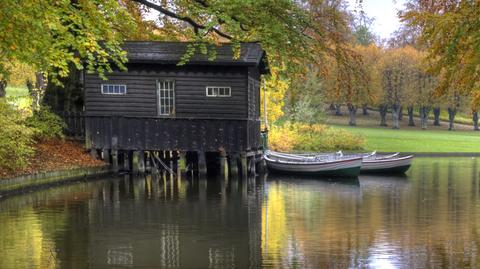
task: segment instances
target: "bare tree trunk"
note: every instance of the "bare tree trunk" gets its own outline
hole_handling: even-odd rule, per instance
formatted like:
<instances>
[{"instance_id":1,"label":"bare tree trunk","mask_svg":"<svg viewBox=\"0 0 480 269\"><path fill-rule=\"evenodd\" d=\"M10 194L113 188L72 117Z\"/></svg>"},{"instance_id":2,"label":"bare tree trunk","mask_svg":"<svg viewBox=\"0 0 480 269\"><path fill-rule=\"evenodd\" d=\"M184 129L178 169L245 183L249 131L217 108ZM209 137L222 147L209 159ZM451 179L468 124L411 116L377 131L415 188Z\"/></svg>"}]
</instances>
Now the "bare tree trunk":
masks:
<instances>
[{"instance_id":1,"label":"bare tree trunk","mask_svg":"<svg viewBox=\"0 0 480 269\"><path fill-rule=\"evenodd\" d=\"M456 114L456 108L452 108L450 107L448 108L449 120L449 129L447 130L455 130L454 125L454 121Z\"/></svg>"},{"instance_id":2,"label":"bare tree trunk","mask_svg":"<svg viewBox=\"0 0 480 269\"><path fill-rule=\"evenodd\" d=\"M392 104L392 129L399 129L399 116L400 106L398 104L394 104L393 106Z\"/></svg>"},{"instance_id":3,"label":"bare tree trunk","mask_svg":"<svg viewBox=\"0 0 480 269\"><path fill-rule=\"evenodd\" d=\"M335 104L335 115L338 116L342 116L341 107L341 105L339 104Z\"/></svg>"},{"instance_id":4,"label":"bare tree trunk","mask_svg":"<svg viewBox=\"0 0 480 269\"><path fill-rule=\"evenodd\" d=\"M414 117L414 107L412 106L408 106L407 108L409 120L408 126L415 126Z\"/></svg>"},{"instance_id":5,"label":"bare tree trunk","mask_svg":"<svg viewBox=\"0 0 480 269\"><path fill-rule=\"evenodd\" d=\"M369 115L368 110L368 106L367 104L363 104L362 107L363 112L362 112L364 116L368 116Z\"/></svg>"},{"instance_id":6,"label":"bare tree trunk","mask_svg":"<svg viewBox=\"0 0 480 269\"><path fill-rule=\"evenodd\" d=\"M380 125L381 126L387 126L386 119L386 117L388 106L384 104L383 104L379 106L379 110L381 118Z\"/></svg>"},{"instance_id":7,"label":"bare tree trunk","mask_svg":"<svg viewBox=\"0 0 480 269\"><path fill-rule=\"evenodd\" d=\"M473 113L473 119L474 131L478 131L480 130L478 124L479 119L478 114L477 110L476 112L475 110Z\"/></svg>"},{"instance_id":8,"label":"bare tree trunk","mask_svg":"<svg viewBox=\"0 0 480 269\"><path fill-rule=\"evenodd\" d=\"M439 126L441 125L440 122L439 118L440 116L440 107L435 107L434 109L433 107L434 119L433 125L435 126Z\"/></svg>"},{"instance_id":9,"label":"bare tree trunk","mask_svg":"<svg viewBox=\"0 0 480 269\"><path fill-rule=\"evenodd\" d=\"M400 106L399 111L399 116L398 117L399 121L402 121L403 119L403 106Z\"/></svg>"},{"instance_id":10,"label":"bare tree trunk","mask_svg":"<svg viewBox=\"0 0 480 269\"><path fill-rule=\"evenodd\" d=\"M428 125L428 115L430 111L430 108L426 106L421 106L419 110L420 114L421 126L422 129L427 129Z\"/></svg>"},{"instance_id":11,"label":"bare tree trunk","mask_svg":"<svg viewBox=\"0 0 480 269\"><path fill-rule=\"evenodd\" d=\"M7 81L3 79L1 79L0 82L0 98L6 97L6 93Z\"/></svg>"},{"instance_id":12,"label":"bare tree trunk","mask_svg":"<svg viewBox=\"0 0 480 269\"><path fill-rule=\"evenodd\" d=\"M356 118L357 106L350 104L348 104L349 116L349 125L352 126L356 126Z\"/></svg>"}]
</instances>

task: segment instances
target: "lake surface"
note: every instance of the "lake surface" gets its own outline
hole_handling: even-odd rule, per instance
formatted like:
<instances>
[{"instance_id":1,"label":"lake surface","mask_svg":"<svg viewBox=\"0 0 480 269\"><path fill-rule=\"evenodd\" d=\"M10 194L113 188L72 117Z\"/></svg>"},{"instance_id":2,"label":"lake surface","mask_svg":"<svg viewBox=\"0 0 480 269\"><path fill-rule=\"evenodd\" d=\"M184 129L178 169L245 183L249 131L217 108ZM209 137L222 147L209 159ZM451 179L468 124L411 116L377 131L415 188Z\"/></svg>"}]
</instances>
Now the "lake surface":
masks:
<instances>
[{"instance_id":1,"label":"lake surface","mask_svg":"<svg viewBox=\"0 0 480 269\"><path fill-rule=\"evenodd\" d=\"M247 179L171 179L155 177L131 178L127 177L107 178L91 182L80 182L0 200L0 268L283 268L412 268L477 267L480 261L480 200L479 159L465 158L417 158L406 177L366 176L345 182L336 182L271 175Z\"/></svg>"}]
</instances>

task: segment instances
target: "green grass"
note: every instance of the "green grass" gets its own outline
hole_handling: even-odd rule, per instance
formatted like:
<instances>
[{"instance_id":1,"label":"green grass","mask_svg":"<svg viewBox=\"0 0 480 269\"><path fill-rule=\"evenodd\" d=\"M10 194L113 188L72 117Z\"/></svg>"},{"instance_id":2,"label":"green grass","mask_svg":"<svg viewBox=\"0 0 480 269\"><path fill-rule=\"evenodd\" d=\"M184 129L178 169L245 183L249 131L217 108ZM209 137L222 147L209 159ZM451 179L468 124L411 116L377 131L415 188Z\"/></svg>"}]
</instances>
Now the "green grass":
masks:
<instances>
[{"instance_id":1,"label":"green grass","mask_svg":"<svg viewBox=\"0 0 480 269\"><path fill-rule=\"evenodd\" d=\"M31 106L32 100L28 93L28 89L25 87L23 87L7 86L6 90L6 94L7 100L18 108L23 110L27 109L28 110Z\"/></svg>"},{"instance_id":2,"label":"green grass","mask_svg":"<svg viewBox=\"0 0 480 269\"><path fill-rule=\"evenodd\" d=\"M28 96L28 89L25 87L7 86L6 93L8 98L9 97L19 97Z\"/></svg>"},{"instance_id":3,"label":"green grass","mask_svg":"<svg viewBox=\"0 0 480 269\"><path fill-rule=\"evenodd\" d=\"M380 152L427 152L431 153L438 152L480 152L480 132L464 131L424 130L396 130L384 128L367 128L338 126L333 127L345 129L353 133L362 134L366 140L365 150L376 150Z\"/></svg>"}]
</instances>

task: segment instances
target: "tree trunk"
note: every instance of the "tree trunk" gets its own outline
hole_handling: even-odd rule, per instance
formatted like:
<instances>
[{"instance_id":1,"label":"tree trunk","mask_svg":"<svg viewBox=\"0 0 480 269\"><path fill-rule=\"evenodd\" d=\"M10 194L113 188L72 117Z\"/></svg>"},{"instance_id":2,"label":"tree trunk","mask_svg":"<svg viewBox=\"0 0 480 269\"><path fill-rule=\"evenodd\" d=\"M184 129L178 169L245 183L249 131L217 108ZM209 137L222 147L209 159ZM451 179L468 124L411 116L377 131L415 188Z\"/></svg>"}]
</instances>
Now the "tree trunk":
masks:
<instances>
[{"instance_id":1,"label":"tree trunk","mask_svg":"<svg viewBox=\"0 0 480 269\"><path fill-rule=\"evenodd\" d=\"M362 107L362 111L364 112L362 112L364 116L368 116L369 115L368 110L368 105L366 104L365 103Z\"/></svg>"},{"instance_id":2,"label":"tree trunk","mask_svg":"<svg viewBox=\"0 0 480 269\"><path fill-rule=\"evenodd\" d=\"M335 115L338 116L342 116L341 107L341 105L339 104L335 104Z\"/></svg>"},{"instance_id":3,"label":"tree trunk","mask_svg":"<svg viewBox=\"0 0 480 269\"><path fill-rule=\"evenodd\" d=\"M426 106L421 106L419 110L420 114L421 128L425 130L428 126L428 115L430 111L430 108Z\"/></svg>"},{"instance_id":4,"label":"tree trunk","mask_svg":"<svg viewBox=\"0 0 480 269\"><path fill-rule=\"evenodd\" d=\"M480 130L478 124L479 119L478 117L478 113L479 112L475 111L473 113L473 119L474 131L478 131Z\"/></svg>"},{"instance_id":5,"label":"tree trunk","mask_svg":"<svg viewBox=\"0 0 480 269\"><path fill-rule=\"evenodd\" d=\"M441 125L440 122L439 118L440 116L440 107L435 107L434 109L433 107L434 119L433 125L435 126L439 126Z\"/></svg>"},{"instance_id":6,"label":"tree trunk","mask_svg":"<svg viewBox=\"0 0 480 269\"><path fill-rule=\"evenodd\" d=\"M449 129L447 130L454 130L454 121L456 114L456 108L452 108L450 107L448 108L449 120Z\"/></svg>"},{"instance_id":7,"label":"tree trunk","mask_svg":"<svg viewBox=\"0 0 480 269\"><path fill-rule=\"evenodd\" d=\"M356 126L356 118L357 106L350 104L348 104L349 116L349 125L352 126Z\"/></svg>"},{"instance_id":8,"label":"tree trunk","mask_svg":"<svg viewBox=\"0 0 480 269\"><path fill-rule=\"evenodd\" d=\"M0 79L0 98L6 97L6 92L7 82L6 80Z\"/></svg>"},{"instance_id":9,"label":"tree trunk","mask_svg":"<svg viewBox=\"0 0 480 269\"><path fill-rule=\"evenodd\" d=\"M409 120L408 126L415 126L414 117L414 110L413 106L408 106L407 108Z\"/></svg>"},{"instance_id":10,"label":"tree trunk","mask_svg":"<svg viewBox=\"0 0 480 269\"><path fill-rule=\"evenodd\" d=\"M379 106L380 117L381 116L380 126L387 126L386 119L387 109L388 109L387 105L383 105L385 104Z\"/></svg>"},{"instance_id":11,"label":"tree trunk","mask_svg":"<svg viewBox=\"0 0 480 269\"><path fill-rule=\"evenodd\" d=\"M392 104L392 129L399 129L399 118L400 106L398 104L394 104L393 106Z\"/></svg>"},{"instance_id":12,"label":"tree trunk","mask_svg":"<svg viewBox=\"0 0 480 269\"><path fill-rule=\"evenodd\" d=\"M403 119L403 106L400 106L399 111L399 116L398 117L399 121L402 121Z\"/></svg>"}]
</instances>

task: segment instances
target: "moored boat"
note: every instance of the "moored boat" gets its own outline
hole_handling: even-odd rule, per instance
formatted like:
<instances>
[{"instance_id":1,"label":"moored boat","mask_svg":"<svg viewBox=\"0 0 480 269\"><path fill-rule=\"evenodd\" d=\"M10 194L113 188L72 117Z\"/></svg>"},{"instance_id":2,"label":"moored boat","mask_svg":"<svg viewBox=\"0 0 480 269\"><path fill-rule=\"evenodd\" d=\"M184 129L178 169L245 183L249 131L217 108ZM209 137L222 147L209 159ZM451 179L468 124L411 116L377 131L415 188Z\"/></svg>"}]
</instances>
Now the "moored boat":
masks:
<instances>
[{"instance_id":1,"label":"moored boat","mask_svg":"<svg viewBox=\"0 0 480 269\"><path fill-rule=\"evenodd\" d=\"M413 158L413 154L408 156L400 157L396 157L384 159L363 160L361 169L361 173L374 173L395 174L399 174L404 173L410 168Z\"/></svg>"},{"instance_id":2,"label":"moored boat","mask_svg":"<svg viewBox=\"0 0 480 269\"><path fill-rule=\"evenodd\" d=\"M371 153L351 153L345 154L340 151L335 153L319 153L297 154L284 153L271 151L268 151L269 156L275 156L277 159L285 161L308 162L314 162L318 160L331 159L341 159L362 158L361 173L375 173L394 174L405 173L409 168L413 159L412 155L401 157L399 157L399 153L396 153L384 155L377 154L375 151Z\"/></svg>"},{"instance_id":3,"label":"moored boat","mask_svg":"<svg viewBox=\"0 0 480 269\"><path fill-rule=\"evenodd\" d=\"M264 158L267 164L268 169L274 171L285 173L304 174L315 176L349 177L358 177L362 163L362 158L333 158L329 156L322 158L317 158L316 160L306 159L290 159L273 155L265 154Z\"/></svg>"}]
</instances>

